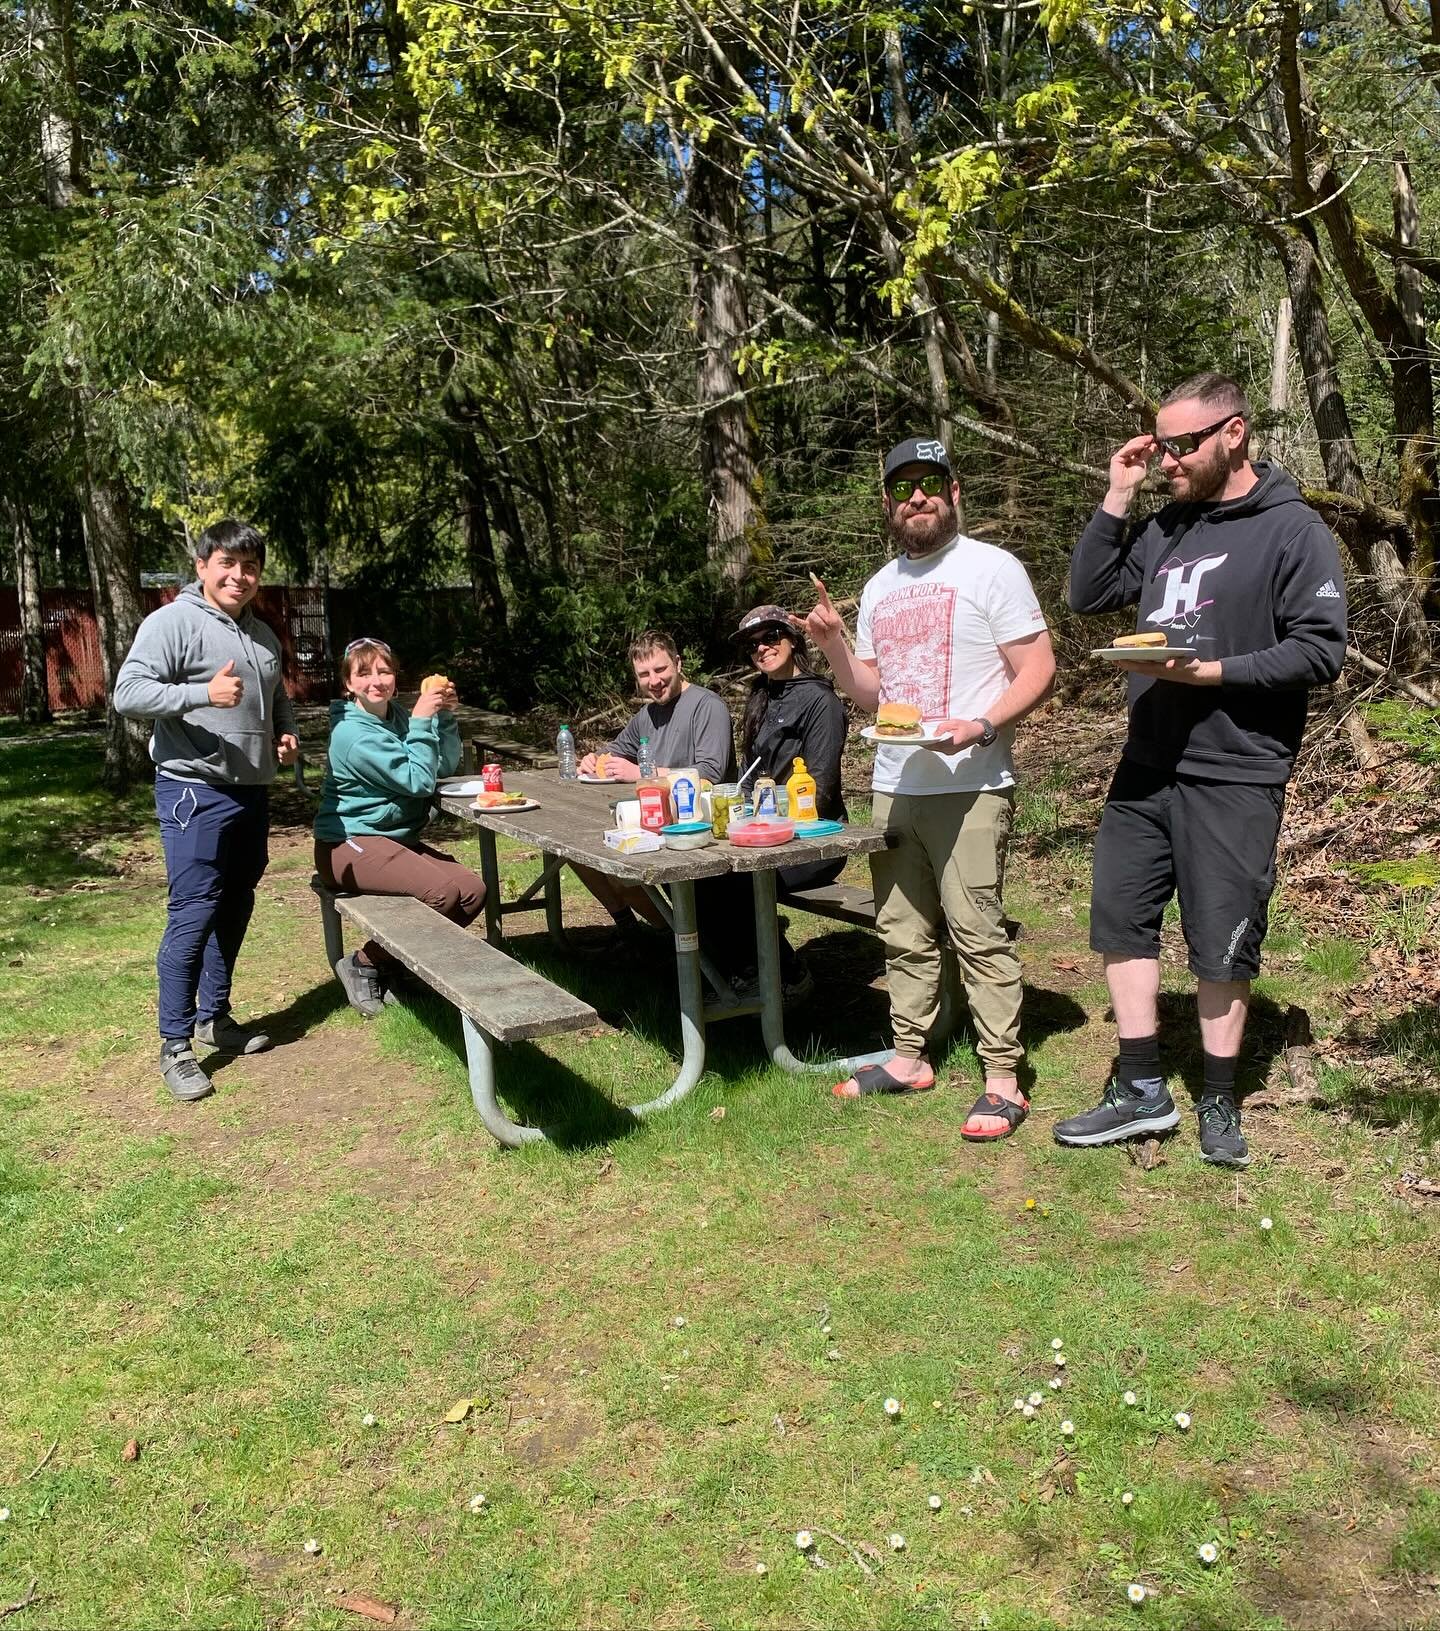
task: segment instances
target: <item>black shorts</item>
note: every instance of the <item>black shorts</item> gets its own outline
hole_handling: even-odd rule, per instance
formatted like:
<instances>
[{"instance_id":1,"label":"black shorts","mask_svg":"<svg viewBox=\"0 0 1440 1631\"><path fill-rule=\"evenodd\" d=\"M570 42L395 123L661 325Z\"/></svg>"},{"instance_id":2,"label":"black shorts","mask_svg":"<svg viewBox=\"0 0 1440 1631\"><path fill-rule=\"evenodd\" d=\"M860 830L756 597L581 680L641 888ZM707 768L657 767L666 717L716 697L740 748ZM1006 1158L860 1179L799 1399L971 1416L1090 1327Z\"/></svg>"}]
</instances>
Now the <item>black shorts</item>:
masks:
<instances>
[{"instance_id":1,"label":"black shorts","mask_svg":"<svg viewBox=\"0 0 1440 1631\"><path fill-rule=\"evenodd\" d=\"M1110 788L1095 845L1089 942L1093 951L1131 958L1158 958L1163 912L1172 894L1177 893L1191 972L1209 981L1250 980L1256 976L1275 876L1276 845L1284 804L1284 786L1195 780L1122 760Z\"/></svg>"}]
</instances>

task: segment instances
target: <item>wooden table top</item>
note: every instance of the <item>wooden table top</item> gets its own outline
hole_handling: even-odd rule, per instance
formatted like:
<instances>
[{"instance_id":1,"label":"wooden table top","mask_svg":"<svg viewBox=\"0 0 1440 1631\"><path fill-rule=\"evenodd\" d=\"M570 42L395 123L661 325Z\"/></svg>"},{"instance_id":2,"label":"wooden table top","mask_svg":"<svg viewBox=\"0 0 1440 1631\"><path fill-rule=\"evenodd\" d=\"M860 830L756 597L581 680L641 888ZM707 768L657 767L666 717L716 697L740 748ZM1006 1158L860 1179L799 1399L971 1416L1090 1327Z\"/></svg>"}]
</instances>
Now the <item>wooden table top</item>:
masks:
<instances>
[{"instance_id":1,"label":"wooden table top","mask_svg":"<svg viewBox=\"0 0 1440 1631\"><path fill-rule=\"evenodd\" d=\"M604 845L603 832L614 825L611 804L633 795L633 785L562 782L555 771L505 771L505 789L537 800L540 807L509 813L475 809L470 794L440 800L446 812L491 831L510 836L622 880L652 885L717 876L730 872L752 872L883 849L888 843L883 830L852 824L841 834L815 839L798 839L770 848L747 849L719 840L703 849L665 850L625 855Z\"/></svg>"}]
</instances>

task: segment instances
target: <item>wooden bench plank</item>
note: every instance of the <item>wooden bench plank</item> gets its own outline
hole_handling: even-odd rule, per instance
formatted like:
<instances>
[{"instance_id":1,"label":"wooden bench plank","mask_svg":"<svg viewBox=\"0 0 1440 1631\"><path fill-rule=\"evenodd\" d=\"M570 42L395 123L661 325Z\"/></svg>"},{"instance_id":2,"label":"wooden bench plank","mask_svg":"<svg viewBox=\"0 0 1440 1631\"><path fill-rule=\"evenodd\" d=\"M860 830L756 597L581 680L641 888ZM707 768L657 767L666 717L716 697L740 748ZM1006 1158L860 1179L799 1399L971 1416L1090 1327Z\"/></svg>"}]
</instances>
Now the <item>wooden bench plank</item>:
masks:
<instances>
[{"instance_id":1,"label":"wooden bench plank","mask_svg":"<svg viewBox=\"0 0 1440 1631\"><path fill-rule=\"evenodd\" d=\"M875 905L872 890L836 883L792 891L781 891L778 898L782 904L794 906L819 916L830 918L857 926L873 929L875 922Z\"/></svg>"},{"instance_id":2,"label":"wooden bench plank","mask_svg":"<svg viewBox=\"0 0 1440 1631\"><path fill-rule=\"evenodd\" d=\"M590 1006L412 897L335 896L335 909L471 1019L490 1037L501 1043L587 1028L599 1018Z\"/></svg>"}]
</instances>

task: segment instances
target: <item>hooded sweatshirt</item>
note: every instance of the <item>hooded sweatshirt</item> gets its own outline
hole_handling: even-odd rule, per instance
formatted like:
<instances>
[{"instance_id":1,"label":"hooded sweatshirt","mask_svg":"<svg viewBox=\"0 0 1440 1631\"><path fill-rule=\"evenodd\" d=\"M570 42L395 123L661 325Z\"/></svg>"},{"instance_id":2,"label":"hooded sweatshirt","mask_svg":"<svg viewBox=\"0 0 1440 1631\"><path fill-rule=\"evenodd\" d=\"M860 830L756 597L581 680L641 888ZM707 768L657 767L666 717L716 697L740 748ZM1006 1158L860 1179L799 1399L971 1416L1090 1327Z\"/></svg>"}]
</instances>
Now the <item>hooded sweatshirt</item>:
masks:
<instances>
[{"instance_id":1,"label":"hooded sweatshirt","mask_svg":"<svg viewBox=\"0 0 1440 1631\"><path fill-rule=\"evenodd\" d=\"M461 761L461 740L454 715L447 711L431 717L415 718L392 699L387 716L380 719L352 700L331 702L328 766L314 828L315 838L333 845L353 836L374 835L413 845L424 827L439 777L454 773Z\"/></svg>"},{"instance_id":2,"label":"hooded sweatshirt","mask_svg":"<svg viewBox=\"0 0 1440 1631\"><path fill-rule=\"evenodd\" d=\"M1139 602L1138 631L1163 630L1171 646L1193 647L1197 659L1221 661L1220 686L1194 686L1133 674L1129 678L1129 731L1123 757L1146 766L1199 779L1281 786L1288 780L1303 735L1309 687L1333 681L1342 669L1346 637L1345 587L1336 540L1281 468L1256 462L1257 484L1241 498L1210 504L1169 504L1147 520L1131 522L1097 510L1079 541L1071 561L1068 604L1078 614L1111 612Z\"/></svg>"},{"instance_id":3,"label":"hooded sweatshirt","mask_svg":"<svg viewBox=\"0 0 1440 1631\"><path fill-rule=\"evenodd\" d=\"M847 817L841 794L841 757L847 729L846 711L830 680L817 675L797 673L787 681L762 680L766 705L752 746L746 750L745 759L761 758L756 775L772 777L782 785L792 775L794 758L801 757L816 781L817 814L820 818L845 821Z\"/></svg>"},{"instance_id":4,"label":"hooded sweatshirt","mask_svg":"<svg viewBox=\"0 0 1440 1631\"><path fill-rule=\"evenodd\" d=\"M174 600L145 617L117 678L112 705L121 716L153 720L149 752L159 774L173 779L222 785L269 785L275 778L277 766L274 744L279 736L296 733L295 715L283 682L280 644L273 630L247 606L235 620L206 599L199 582L187 585ZM245 685L240 703L234 708L217 708L209 702L209 681L231 660Z\"/></svg>"}]
</instances>

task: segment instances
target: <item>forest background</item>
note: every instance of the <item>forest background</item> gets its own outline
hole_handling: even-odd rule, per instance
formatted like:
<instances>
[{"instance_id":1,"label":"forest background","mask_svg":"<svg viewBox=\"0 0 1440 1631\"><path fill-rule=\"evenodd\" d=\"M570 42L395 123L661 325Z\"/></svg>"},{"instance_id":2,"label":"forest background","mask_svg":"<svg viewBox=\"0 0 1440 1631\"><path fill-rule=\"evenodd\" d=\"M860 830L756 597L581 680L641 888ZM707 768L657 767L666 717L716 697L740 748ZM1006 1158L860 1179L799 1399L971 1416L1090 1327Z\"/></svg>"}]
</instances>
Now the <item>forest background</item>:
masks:
<instances>
[{"instance_id":1,"label":"forest background","mask_svg":"<svg viewBox=\"0 0 1440 1631\"><path fill-rule=\"evenodd\" d=\"M253 518L271 539L274 578L357 586L408 658L451 660L471 702L570 711L625 689L627 636L648 623L674 628L697 669L718 656L737 607L770 598L805 604L810 570L851 596L881 558L877 455L917 429L946 437L965 480L965 527L1023 556L1071 657L1091 642L1065 623L1061 585L1071 543L1101 491L1109 449L1147 422L1167 386L1202 366L1234 371L1257 402L1256 450L1287 464L1344 541L1357 657L1425 688L1439 521L1429 329L1440 263L1425 194L1435 175L1440 14L1406 0L1306 5L1000 0L945 6L779 0L381 0L287 5L5 0L0 15L0 520L12 546L38 716L39 588L91 582L110 673L139 623L141 568L186 570L188 538L223 513ZM463 650L434 651L417 592L455 584L468 606ZM117 788L145 771L142 732L111 719L106 779Z\"/></svg>"}]
</instances>

